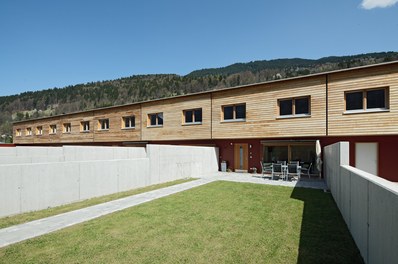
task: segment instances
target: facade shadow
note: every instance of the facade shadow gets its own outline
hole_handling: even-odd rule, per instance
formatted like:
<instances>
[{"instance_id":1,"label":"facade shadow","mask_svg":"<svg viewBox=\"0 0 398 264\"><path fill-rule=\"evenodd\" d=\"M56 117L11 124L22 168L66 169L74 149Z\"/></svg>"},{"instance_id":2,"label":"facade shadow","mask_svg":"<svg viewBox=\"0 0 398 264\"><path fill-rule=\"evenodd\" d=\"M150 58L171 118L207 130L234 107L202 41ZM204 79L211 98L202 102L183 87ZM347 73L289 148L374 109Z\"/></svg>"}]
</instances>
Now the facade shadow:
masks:
<instances>
[{"instance_id":1,"label":"facade shadow","mask_svg":"<svg viewBox=\"0 0 398 264\"><path fill-rule=\"evenodd\" d=\"M303 264L312 263L364 263L359 251L335 203L331 194L318 189L312 189L296 187L291 194L291 198L303 201L304 204L300 235L299 248L297 263Z\"/></svg>"}]
</instances>

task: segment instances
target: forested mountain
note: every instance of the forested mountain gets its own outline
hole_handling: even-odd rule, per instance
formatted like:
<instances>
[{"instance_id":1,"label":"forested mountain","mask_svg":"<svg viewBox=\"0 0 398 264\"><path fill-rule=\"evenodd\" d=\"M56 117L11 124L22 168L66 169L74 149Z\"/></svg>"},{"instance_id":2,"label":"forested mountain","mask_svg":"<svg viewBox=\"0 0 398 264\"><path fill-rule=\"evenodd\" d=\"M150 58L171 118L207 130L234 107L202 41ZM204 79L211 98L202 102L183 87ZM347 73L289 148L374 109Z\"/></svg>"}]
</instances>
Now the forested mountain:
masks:
<instances>
[{"instance_id":1,"label":"forested mountain","mask_svg":"<svg viewBox=\"0 0 398 264\"><path fill-rule=\"evenodd\" d=\"M12 122L28 119L73 112L114 105L124 104L152 99L216 89L272 80L310 74L377 63L398 60L398 52L381 52L339 57L327 57L316 60L302 59L298 58L256 61L247 63L237 63L226 67L210 69L205 69L194 71L185 76L171 74L139 75L112 80L82 84L33 92L26 92L16 95L0 97L0 135L12 134Z\"/></svg>"}]
</instances>

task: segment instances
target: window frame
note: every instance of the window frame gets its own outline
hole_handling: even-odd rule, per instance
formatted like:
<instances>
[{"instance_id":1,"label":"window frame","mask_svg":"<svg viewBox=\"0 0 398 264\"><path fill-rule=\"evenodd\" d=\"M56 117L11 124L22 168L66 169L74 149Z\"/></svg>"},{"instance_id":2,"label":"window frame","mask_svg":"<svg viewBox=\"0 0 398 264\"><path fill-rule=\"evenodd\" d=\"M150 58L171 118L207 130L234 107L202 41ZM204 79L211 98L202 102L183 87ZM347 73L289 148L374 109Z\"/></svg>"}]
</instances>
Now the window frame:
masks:
<instances>
[{"instance_id":1,"label":"window frame","mask_svg":"<svg viewBox=\"0 0 398 264\"><path fill-rule=\"evenodd\" d=\"M71 127L72 129L71 123L63 123L63 134L67 134L71 133Z\"/></svg>"},{"instance_id":2,"label":"window frame","mask_svg":"<svg viewBox=\"0 0 398 264\"><path fill-rule=\"evenodd\" d=\"M239 103L235 104L223 105L221 107L221 121L222 123L237 122L245 122L247 117L247 112L246 103ZM237 118L237 107L239 107L240 106L244 106L244 118ZM231 107L232 107L232 118L230 119L225 119L225 109Z\"/></svg>"},{"instance_id":3,"label":"window frame","mask_svg":"<svg viewBox=\"0 0 398 264\"><path fill-rule=\"evenodd\" d=\"M110 122L109 118L103 118L98 120L98 125L97 130L102 131L109 131L110 127Z\"/></svg>"},{"instance_id":4,"label":"window frame","mask_svg":"<svg viewBox=\"0 0 398 264\"><path fill-rule=\"evenodd\" d=\"M36 129L36 136L42 136L43 134L43 126L37 126Z\"/></svg>"},{"instance_id":5,"label":"window frame","mask_svg":"<svg viewBox=\"0 0 398 264\"><path fill-rule=\"evenodd\" d=\"M311 98L311 95L301 96L287 98L283 98L277 99L277 119L292 118L312 117L311 116ZM295 113L297 112L296 107L296 100L300 100L301 99L307 99L308 109L307 113ZM281 102L283 102L284 101L291 101L291 114L281 115Z\"/></svg>"},{"instance_id":6,"label":"window frame","mask_svg":"<svg viewBox=\"0 0 398 264\"><path fill-rule=\"evenodd\" d=\"M25 130L25 136L33 136L33 134L32 127L26 127Z\"/></svg>"},{"instance_id":7,"label":"window frame","mask_svg":"<svg viewBox=\"0 0 398 264\"><path fill-rule=\"evenodd\" d=\"M57 126L56 124L52 124L50 125L49 126L49 135L56 135L57 133Z\"/></svg>"},{"instance_id":8,"label":"window frame","mask_svg":"<svg viewBox=\"0 0 398 264\"><path fill-rule=\"evenodd\" d=\"M352 114L363 113L382 112L389 112L390 110L390 104L389 102L390 98L389 87L378 87L376 88L362 89L346 91L344 93L344 110L343 114ZM368 92L373 91L377 91L379 90L383 90L384 92L384 107L376 107L368 108ZM347 110L347 96L348 94L352 94L355 93L362 93L362 108L358 109L355 109Z\"/></svg>"},{"instance_id":9,"label":"window frame","mask_svg":"<svg viewBox=\"0 0 398 264\"><path fill-rule=\"evenodd\" d=\"M164 125L164 116L163 112L158 112L156 113L151 113L147 114L147 128L159 127L163 127ZM156 117L155 118L156 124L154 125L152 125L152 116ZM162 124L159 124L159 117L161 114Z\"/></svg>"},{"instance_id":10,"label":"window frame","mask_svg":"<svg viewBox=\"0 0 398 264\"><path fill-rule=\"evenodd\" d=\"M90 131L90 121L81 121L80 124L80 132L83 133L89 133ZM86 130L86 124L88 128Z\"/></svg>"},{"instance_id":11,"label":"window frame","mask_svg":"<svg viewBox=\"0 0 398 264\"><path fill-rule=\"evenodd\" d=\"M202 108L195 108L191 109L186 109L182 111L182 125L201 125L203 121L203 112ZM192 112L192 121L190 122L186 122L186 117L188 112ZM201 121L196 121L196 115L195 111L199 111L200 109L200 113Z\"/></svg>"},{"instance_id":12,"label":"window frame","mask_svg":"<svg viewBox=\"0 0 398 264\"><path fill-rule=\"evenodd\" d=\"M22 135L22 129L21 128L17 128L15 131L16 138L17 137L21 137Z\"/></svg>"},{"instance_id":13,"label":"window frame","mask_svg":"<svg viewBox=\"0 0 398 264\"><path fill-rule=\"evenodd\" d=\"M135 115L130 115L132 116L126 116L122 117L121 126L122 129L135 129ZM129 122L130 126L126 126L126 120L129 119ZM132 127L131 125L132 121L131 123L132 118L134 120L133 125Z\"/></svg>"}]
</instances>

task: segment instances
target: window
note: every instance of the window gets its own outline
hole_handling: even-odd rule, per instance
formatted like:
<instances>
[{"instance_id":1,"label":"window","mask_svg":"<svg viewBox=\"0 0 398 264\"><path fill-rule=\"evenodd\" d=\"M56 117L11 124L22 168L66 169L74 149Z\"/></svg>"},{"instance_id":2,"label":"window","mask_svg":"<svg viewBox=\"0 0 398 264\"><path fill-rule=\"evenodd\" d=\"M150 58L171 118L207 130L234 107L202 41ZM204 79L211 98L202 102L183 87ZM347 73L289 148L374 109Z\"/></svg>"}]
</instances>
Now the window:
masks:
<instances>
[{"instance_id":1,"label":"window","mask_svg":"<svg viewBox=\"0 0 398 264\"><path fill-rule=\"evenodd\" d=\"M202 109L200 108L201 109L184 110L183 112L184 124L201 124L202 122Z\"/></svg>"},{"instance_id":2,"label":"window","mask_svg":"<svg viewBox=\"0 0 398 264\"><path fill-rule=\"evenodd\" d=\"M380 89L374 89L355 91L345 93L346 111L356 111L377 110L384 110L388 109L388 92L387 88L382 88Z\"/></svg>"},{"instance_id":3,"label":"window","mask_svg":"<svg viewBox=\"0 0 398 264\"><path fill-rule=\"evenodd\" d=\"M16 129L16 136L18 137L22 136L22 132L21 129Z\"/></svg>"},{"instance_id":4,"label":"window","mask_svg":"<svg viewBox=\"0 0 398 264\"><path fill-rule=\"evenodd\" d=\"M310 97L308 96L306 97L300 97L296 98L282 99L278 100L279 110L279 116L306 116L310 115Z\"/></svg>"},{"instance_id":5,"label":"window","mask_svg":"<svg viewBox=\"0 0 398 264\"><path fill-rule=\"evenodd\" d=\"M90 125L89 121L82 121L81 124L81 132L89 132L90 130Z\"/></svg>"},{"instance_id":6,"label":"window","mask_svg":"<svg viewBox=\"0 0 398 264\"><path fill-rule=\"evenodd\" d=\"M127 129L130 128L135 128L135 116L128 116L130 117L125 117L121 118L123 119L123 128Z\"/></svg>"},{"instance_id":7,"label":"window","mask_svg":"<svg viewBox=\"0 0 398 264\"><path fill-rule=\"evenodd\" d=\"M238 105L223 106L222 108L223 116L223 120L226 121L244 121L246 118L246 104L236 104Z\"/></svg>"},{"instance_id":8,"label":"window","mask_svg":"<svg viewBox=\"0 0 398 264\"><path fill-rule=\"evenodd\" d=\"M57 126L55 125L50 125L50 134L56 134L57 132Z\"/></svg>"},{"instance_id":9,"label":"window","mask_svg":"<svg viewBox=\"0 0 398 264\"><path fill-rule=\"evenodd\" d=\"M163 126L163 113L155 113L153 114L148 114L148 126L151 127L156 127Z\"/></svg>"},{"instance_id":10,"label":"window","mask_svg":"<svg viewBox=\"0 0 398 264\"><path fill-rule=\"evenodd\" d=\"M98 122L98 129L101 130L109 130L109 119L100 119Z\"/></svg>"},{"instance_id":11,"label":"window","mask_svg":"<svg viewBox=\"0 0 398 264\"><path fill-rule=\"evenodd\" d=\"M71 123L64 123L63 126L63 133L70 133L71 131Z\"/></svg>"},{"instance_id":12,"label":"window","mask_svg":"<svg viewBox=\"0 0 398 264\"><path fill-rule=\"evenodd\" d=\"M30 127L26 128L26 130L25 135L28 136L32 136L32 129L33 128Z\"/></svg>"},{"instance_id":13,"label":"window","mask_svg":"<svg viewBox=\"0 0 398 264\"><path fill-rule=\"evenodd\" d=\"M42 126L37 126L36 129L36 135L43 135L43 130Z\"/></svg>"}]
</instances>

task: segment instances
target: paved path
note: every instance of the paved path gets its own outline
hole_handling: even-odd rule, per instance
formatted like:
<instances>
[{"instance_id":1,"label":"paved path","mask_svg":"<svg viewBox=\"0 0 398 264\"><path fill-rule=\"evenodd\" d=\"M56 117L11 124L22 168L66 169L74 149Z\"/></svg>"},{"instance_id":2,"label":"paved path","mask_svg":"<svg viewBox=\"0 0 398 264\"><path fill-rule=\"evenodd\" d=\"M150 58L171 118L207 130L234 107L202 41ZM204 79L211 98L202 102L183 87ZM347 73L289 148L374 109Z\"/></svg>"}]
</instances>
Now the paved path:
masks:
<instances>
[{"instance_id":1,"label":"paved path","mask_svg":"<svg viewBox=\"0 0 398 264\"><path fill-rule=\"evenodd\" d=\"M254 177L250 174L232 173L225 173L220 172L205 176L200 179L168 187L132 196L85 208L61 214L6 228L0 229L0 247L6 246L39 236L77 224L87 221L115 212L137 205L180 192L209 183L218 180L222 180L238 182L247 182L261 184L279 185L283 186L315 188L322 189L326 187L323 181L301 181L297 182L275 181L259 177L260 175Z\"/></svg>"}]
</instances>

